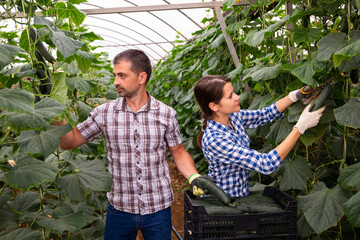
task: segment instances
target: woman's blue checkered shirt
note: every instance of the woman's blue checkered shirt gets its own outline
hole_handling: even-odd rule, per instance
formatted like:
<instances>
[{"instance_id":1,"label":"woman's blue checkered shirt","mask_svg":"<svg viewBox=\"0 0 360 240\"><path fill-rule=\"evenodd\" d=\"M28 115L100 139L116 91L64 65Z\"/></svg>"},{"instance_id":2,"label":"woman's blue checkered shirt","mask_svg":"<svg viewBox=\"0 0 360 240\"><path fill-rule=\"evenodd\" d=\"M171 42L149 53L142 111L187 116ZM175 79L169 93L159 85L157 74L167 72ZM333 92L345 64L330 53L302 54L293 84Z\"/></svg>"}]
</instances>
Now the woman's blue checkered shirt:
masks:
<instances>
[{"instance_id":1,"label":"woman's blue checkered shirt","mask_svg":"<svg viewBox=\"0 0 360 240\"><path fill-rule=\"evenodd\" d=\"M245 130L249 128L256 128L284 115L276 108L275 103L259 110L241 110L230 115L230 122L235 130L230 127L211 120L207 121L207 126L202 139L202 148L205 156L209 163L209 176L213 177L216 184L222 188L230 197L239 197L249 195L249 170L253 170L260 173L269 174L282 164L280 157L276 150L274 149L267 153L261 153L250 149L250 140Z\"/></svg>"}]
</instances>

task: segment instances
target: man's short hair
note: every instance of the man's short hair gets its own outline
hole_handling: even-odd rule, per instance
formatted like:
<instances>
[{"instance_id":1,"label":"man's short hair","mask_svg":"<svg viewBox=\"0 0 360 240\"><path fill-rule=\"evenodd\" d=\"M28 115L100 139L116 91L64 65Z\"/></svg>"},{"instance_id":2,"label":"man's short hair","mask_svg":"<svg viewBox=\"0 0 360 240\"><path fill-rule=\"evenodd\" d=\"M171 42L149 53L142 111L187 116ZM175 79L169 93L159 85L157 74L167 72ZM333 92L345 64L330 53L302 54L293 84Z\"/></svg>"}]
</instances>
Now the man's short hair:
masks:
<instances>
[{"instance_id":1,"label":"man's short hair","mask_svg":"<svg viewBox=\"0 0 360 240\"><path fill-rule=\"evenodd\" d=\"M121 61L130 61L131 63L131 70L137 74L142 73L140 72L145 72L147 75L146 84L149 80L152 72L152 68L150 60L146 54L142 51L137 49L130 49L119 53L115 56L112 62L114 66L115 65L117 64Z\"/></svg>"}]
</instances>

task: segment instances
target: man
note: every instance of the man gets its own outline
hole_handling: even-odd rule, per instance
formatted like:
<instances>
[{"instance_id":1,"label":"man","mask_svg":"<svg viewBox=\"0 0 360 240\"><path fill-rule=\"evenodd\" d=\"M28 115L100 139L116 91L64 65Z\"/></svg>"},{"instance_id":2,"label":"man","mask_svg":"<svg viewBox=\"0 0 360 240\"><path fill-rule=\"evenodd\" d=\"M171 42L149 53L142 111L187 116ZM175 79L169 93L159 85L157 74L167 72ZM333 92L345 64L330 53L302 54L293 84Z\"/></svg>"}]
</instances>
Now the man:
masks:
<instances>
[{"instance_id":1,"label":"man","mask_svg":"<svg viewBox=\"0 0 360 240\"><path fill-rule=\"evenodd\" d=\"M158 101L147 93L146 86L152 71L150 60L141 50L127 50L118 54L113 60L113 73L115 77L114 83L120 96L117 100L113 100L94 109L86 120L75 127L72 131L61 137L60 149L73 149L104 134L109 164L108 168L113 177L112 190L107 194L108 200L108 206L105 229L105 239L136 239L137 231L141 229L144 239L171 239L171 231L172 227L170 206L174 198L171 187L166 150L168 148L178 169L189 181L195 195L205 194L195 179L201 176L197 172L193 161L182 144L175 110ZM57 125L64 125L65 121L53 124Z\"/></svg>"}]
</instances>

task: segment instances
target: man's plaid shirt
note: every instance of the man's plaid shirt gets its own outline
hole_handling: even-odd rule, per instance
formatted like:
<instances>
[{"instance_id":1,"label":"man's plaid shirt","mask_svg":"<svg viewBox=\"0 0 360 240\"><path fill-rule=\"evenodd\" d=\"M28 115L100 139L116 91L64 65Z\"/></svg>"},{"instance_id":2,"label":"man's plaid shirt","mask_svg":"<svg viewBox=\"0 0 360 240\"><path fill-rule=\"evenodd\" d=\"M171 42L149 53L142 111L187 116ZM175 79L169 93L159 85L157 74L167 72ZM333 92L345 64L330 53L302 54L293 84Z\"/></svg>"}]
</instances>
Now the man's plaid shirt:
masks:
<instances>
[{"instance_id":1,"label":"man's plaid shirt","mask_svg":"<svg viewBox=\"0 0 360 240\"><path fill-rule=\"evenodd\" d=\"M240 197L249 195L249 170L253 170L265 174L269 174L282 164L280 157L275 148L268 153L261 153L250 149L250 140L245 130L249 128L254 128L265 124L283 115L279 112L274 103L260 110L241 110L230 115L230 122L235 130L229 126L221 124L212 120L208 120L206 129L202 139L202 149L206 158L209 163L209 176L213 177L216 184L224 190L230 197Z\"/></svg>"},{"instance_id":2,"label":"man's plaid shirt","mask_svg":"<svg viewBox=\"0 0 360 240\"><path fill-rule=\"evenodd\" d=\"M120 211L143 215L153 213L166 208L170 206L174 198L171 185L167 160L167 147L178 146L181 142L181 138L179 130L176 111L150 96L147 102L138 112L133 112L131 108L127 105L125 99L121 97L116 100L109 102L98 107L93 110L87 120L77 125L77 127L84 138L91 141L102 134L104 134L109 164L109 170L113 177L113 181L111 191L107 194L110 204Z\"/></svg>"}]
</instances>

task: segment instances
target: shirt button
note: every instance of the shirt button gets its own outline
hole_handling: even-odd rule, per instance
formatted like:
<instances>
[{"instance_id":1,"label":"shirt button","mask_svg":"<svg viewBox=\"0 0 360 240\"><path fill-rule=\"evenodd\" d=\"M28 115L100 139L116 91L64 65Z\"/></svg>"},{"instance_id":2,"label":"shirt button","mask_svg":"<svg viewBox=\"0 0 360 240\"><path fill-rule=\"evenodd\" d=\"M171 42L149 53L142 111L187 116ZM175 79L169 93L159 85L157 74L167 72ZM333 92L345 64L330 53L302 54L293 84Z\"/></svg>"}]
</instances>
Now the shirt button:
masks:
<instances>
[{"instance_id":1,"label":"shirt button","mask_svg":"<svg viewBox=\"0 0 360 240\"><path fill-rule=\"evenodd\" d=\"M141 180L141 177L138 177L138 180Z\"/></svg>"},{"instance_id":2,"label":"shirt button","mask_svg":"<svg viewBox=\"0 0 360 240\"><path fill-rule=\"evenodd\" d=\"M136 148L138 148L138 145L136 145Z\"/></svg>"}]
</instances>

